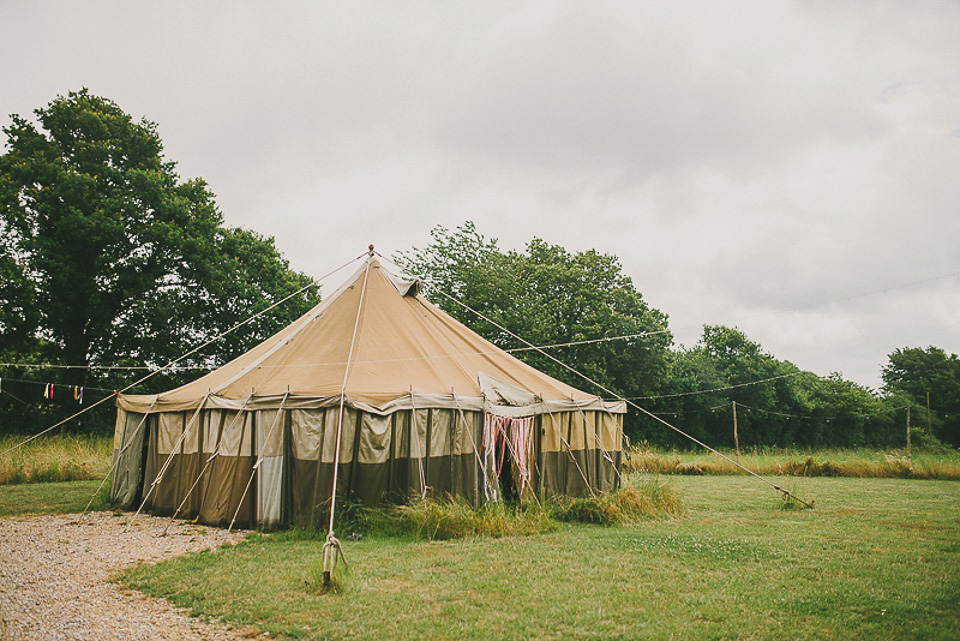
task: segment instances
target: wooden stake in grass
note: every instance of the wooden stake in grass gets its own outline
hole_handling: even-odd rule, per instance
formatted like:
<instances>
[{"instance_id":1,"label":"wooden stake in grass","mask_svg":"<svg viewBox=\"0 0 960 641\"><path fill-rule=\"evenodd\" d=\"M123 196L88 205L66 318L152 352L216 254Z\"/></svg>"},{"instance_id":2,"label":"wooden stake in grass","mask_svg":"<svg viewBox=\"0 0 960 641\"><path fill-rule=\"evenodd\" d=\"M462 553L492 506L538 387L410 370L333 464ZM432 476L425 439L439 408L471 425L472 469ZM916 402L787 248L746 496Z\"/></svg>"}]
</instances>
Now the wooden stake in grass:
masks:
<instances>
[{"instance_id":1,"label":"wooden stake in grass","mask_svg":"<svg viewBox=\"0 0 960 641\"><path fill-rule=\"evenodd\" d=\"M906 408L906 441L907 457L909 461L911 457L911 437L910 430L911 432L910 419L910 405L908 404Z\"/></svg>"},{"instance_id":2,"label":"wooden stake in grass","mask_svg":"<svg viewBox=\"0 0 960 641\"><path fill-rule=\"evenodd\" d=\"M735 399L732 403L733 423L733 430L737 460L739 463L740 457L739 442L738 435L738 431L737 412Z\"/></svg>"}]
</instances>

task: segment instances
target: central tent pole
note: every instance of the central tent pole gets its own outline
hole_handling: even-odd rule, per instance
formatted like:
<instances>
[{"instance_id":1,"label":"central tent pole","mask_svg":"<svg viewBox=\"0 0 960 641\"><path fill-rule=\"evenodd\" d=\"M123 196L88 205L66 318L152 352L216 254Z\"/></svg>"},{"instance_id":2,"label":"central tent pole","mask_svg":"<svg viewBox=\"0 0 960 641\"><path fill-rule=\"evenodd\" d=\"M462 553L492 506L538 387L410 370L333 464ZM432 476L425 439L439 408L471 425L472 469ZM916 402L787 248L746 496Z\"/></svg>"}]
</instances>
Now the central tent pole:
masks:
<instances>
[{"instance_id":1,"label":"central tent pole","mask_svg":"<svg viewBox=\"0 0 960 641\"><path fill-rule=\"evenodd\" d=\"M334 525L337 484L343 421L345 405L345 392L349 375L365 298L365 294L371 263L374 253L374 247L371 243L369 250L352 337L341 388L332 475L330 491L328 529L326 541L323 547L323 584L325 588L330 585L333 571L336 563L337 556L343 557L341 544L334 535Z\"/></svg>"}]
</instances>

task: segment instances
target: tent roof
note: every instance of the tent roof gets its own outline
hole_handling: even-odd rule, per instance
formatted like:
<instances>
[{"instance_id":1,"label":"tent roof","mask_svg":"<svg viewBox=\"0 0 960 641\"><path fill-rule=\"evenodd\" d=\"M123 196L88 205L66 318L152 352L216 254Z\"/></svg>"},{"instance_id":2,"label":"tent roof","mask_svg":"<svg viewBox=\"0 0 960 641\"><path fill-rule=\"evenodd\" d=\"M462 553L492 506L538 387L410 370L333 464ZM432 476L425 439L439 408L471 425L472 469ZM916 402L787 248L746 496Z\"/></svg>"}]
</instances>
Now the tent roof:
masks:
<instances>
[{"instance_id":1,"label":"tent roof","mask_svg":"<svg viewBox=\"0 0 960 641\"><path fill-rule=\"evenodd\" d=\"M399 281L370 256L361 269L329 297L283 330L229 363L182 387L157 395L120 395L118 406L131 411L165 411L195 409L205 402L205 407L246 408L285 407L318 407L338 403L343 384L348 405L381 414L413 407L455 407L516 415L526 415L579 408L624 412L623 402L608 403L567 385L531 367L486 340L429 302L419 292L418 283ZM356 334L353 356L349 358L355 324Z\"/></svg>"}]
</instances>

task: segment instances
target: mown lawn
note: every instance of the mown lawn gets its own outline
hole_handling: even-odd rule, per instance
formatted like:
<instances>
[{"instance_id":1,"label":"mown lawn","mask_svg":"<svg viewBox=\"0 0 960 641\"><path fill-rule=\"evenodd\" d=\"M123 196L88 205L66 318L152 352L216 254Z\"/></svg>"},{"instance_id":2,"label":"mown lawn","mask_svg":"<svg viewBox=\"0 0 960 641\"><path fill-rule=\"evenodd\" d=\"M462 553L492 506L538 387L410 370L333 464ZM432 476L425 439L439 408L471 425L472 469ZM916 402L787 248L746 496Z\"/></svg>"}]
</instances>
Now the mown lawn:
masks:
<instances>
[{"instance_id":1,"label":"mown lawn","mask_svg":"<svg viewBox=\"0 0 960 641\"><path fill-rule=\"evenodd\" d=\"M28 513L79 513L85 508L100 486L102 481L90 480L88 481L36 483L27 484L0 485L0 516L4 516ZM95 497L90 510L103 510L109 508L109 498L110 484L106 483Z\"/></svg>"},{"instance_id":2,"label":"mown lawn","mask_svg":"<svg viewBox=\"0 0 960 641\"><path fill-rule=\"evenodd\" d=\"M350 569L338 594L318 594L314 589L322 542L289 535L254 535L242 545L130 570L119 581L191 609L198 614L240 625L253 624L273 634L306 639L546 639L958 639L960 628L960 485L948 481L830 478L776 479L818 505L814 511L780 510L776 493L752 478L724 476L671 477L669 481L685 498L687 517L620 527L565 525L551 534L514 538L424 542L385 538L344 543Z\"/></svg>"}]
</instances>

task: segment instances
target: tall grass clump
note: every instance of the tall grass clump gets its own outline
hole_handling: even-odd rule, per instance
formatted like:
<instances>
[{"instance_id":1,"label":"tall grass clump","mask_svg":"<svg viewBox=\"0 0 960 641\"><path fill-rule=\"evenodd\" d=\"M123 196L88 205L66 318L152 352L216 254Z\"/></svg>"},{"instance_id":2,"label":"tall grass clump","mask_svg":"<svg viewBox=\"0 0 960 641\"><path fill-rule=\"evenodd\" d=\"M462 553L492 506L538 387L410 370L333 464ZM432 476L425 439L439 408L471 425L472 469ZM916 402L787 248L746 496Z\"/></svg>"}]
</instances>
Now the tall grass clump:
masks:
<instances>
[{"instance_id":1,"label":"tall grass clump","mask_svg":"<svg viewBox=\"0 0 960 641\"><path fill-rule=\"evenodd\" d=\"M803 503L792 495L783 494L778 505L779 509L789 511L809 510L813 508L814 503L812 502Z\"/></svg>"},{"instance_id":2,"label":"tall grass clump","mask_svg":"<svg viewBox=\"0 0 960 641\"><path fill-rule=\"evenodd\" d=\"M552 517L560 521L586 523L611 526L666 517L678 517L683 515L682 502L669 484L663 483L656 478L638 484L627 486L613 492L578 498L564 497L557 497L549 504Z\"/></svg>"},{"instance_id":3,"label":"tall grass clump","mask_svg":"<svg viewBox=\"0 0 960 641\"><path fill-rule=\"evenodd\" d=\"M403 533L411 534L419 538L431 540L444 540L468 537L486 537L523 536L554 531L557 525L544 510L535 505L525 506L513 506L502 503L488 503L479 508L474 508L463 500L450 498L445 500L423 499L396 507L394 513L397 528Z\"/></svg>"},{"instance_id":4,"label":"tall grass clump","mask_svg":"<svg viewBox=\"0 0 960 641\"><path fill-rule=\"evenodd\" d=\"M104 478L111 466L112 437L77 435L58 435L43 437L30 442L0 457L0 485L28 483L90 480ZM5 436L0 439L0 451L4 451L17 445L23 440L23 436Z\"/></svg>"},{"instance_id":5,"label":"tall grass clump","mask_svg":"<svg viewBox=\"0 0 960 641\"><path fill-rule=\"evenodd\" d=\"M409 538L429 540L444 540L473 537L488 537L523 536L555 531L558 526L543 509L534 504L523 506L492 502L478 508L472 506L461 498L448 497L440 499L432 498L421 499L417 497L410 500L407 504L384 507L365 507L358 504L350 507L338 521L338 532L345 534L354 532L366 535Z\"/></svg>"},{"instance_id":6,"label":"tall grass clump","mask_svg":"<svg viewBox=\"0 0 960 641\"><path fill-rule=\"evenodd\" d=\"M556 531L560 522L598 524L610 526L666 517L678 517L683 515L682 501L670 485L655 479L641 482L635 481L617 491L580 498L559 496L550 498L542 504L531 501L523 505L491 502L476 509L461 498L427 499L414 498L407 504L388 507L369 508L359 505L351 506L338 525L338 531L433 540L445 540L469 537L489 537L524 536Z\"/></svg>"}]
</instances>

